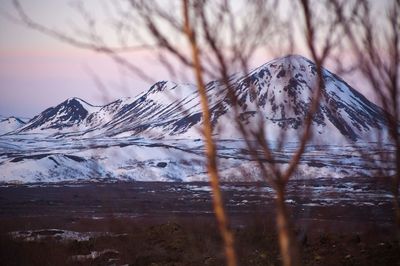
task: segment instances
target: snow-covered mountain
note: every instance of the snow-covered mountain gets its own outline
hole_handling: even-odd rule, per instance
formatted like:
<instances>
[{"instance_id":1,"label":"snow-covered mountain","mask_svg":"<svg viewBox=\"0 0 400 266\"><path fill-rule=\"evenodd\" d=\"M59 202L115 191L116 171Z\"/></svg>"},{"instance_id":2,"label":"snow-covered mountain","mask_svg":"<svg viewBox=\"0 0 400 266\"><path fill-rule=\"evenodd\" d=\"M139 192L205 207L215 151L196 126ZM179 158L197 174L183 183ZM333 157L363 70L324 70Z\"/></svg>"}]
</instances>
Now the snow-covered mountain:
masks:
<instances>
[{"instance_id":1,"label":"snow-covered mountain","mask_svg":"<svg viewBox=\"0 0 400 266\"><path fill-rule=\"evenodd\" d=\"M246 121L249 125L256 124L260 115L267 120L267 131L279 134L290 131L296 135L303 124L316 89L318 79L315 64L302 56L293 55L276 59L254 70L248 75L238 80L234 87L241 109L240 118ZM324 85L319 107L313 118L313 129L317 136L323 135L319 138L333 140L339 136L349 140L365 139L385 127L385 118L383 110L368 100L339 77L323 68ZM225 101L222 108L217 109L230 110L229 101Z\"/></svg>"},{"instance_id":2,"label":"snow-covered mountain","mask_svg":"<svg viewBox=\"0 0 400 266\"><path fill-rule=\"evenodd\" d=\"M19 118L15 117L12 116L7 118L3 117L0 118L0 135L17 130L18 129L25 125L25 122Z\"/></svg>"},{"instance_id":3,"label":"snow-covered mountain","mask_svg":"<svg viewBox=\"0 0 400 266\"><path fill-rule=\"evenodd\" d=\"M16 131L19 132L39 132L44 130L57 131L84 130L85 128L80 127L83 121L91 114L98 111L101 108L98 106L94 106L79 98L74 97L68 99L60 104L54 107L50 107L41 113L30 120L26 125Z\"/></svg>"},{"instance_id":4,"label":"snow-covered mountain","mask_svg":"<svg viewBox=\"0 0 400 266\"><path fill-rule=\"evenodd\" d=\"M147 91L140 94L136 97L118 100L102 107L97 107L77 98L71 98L57 106L49 108L34 118L17 132L47 131L64 133L101 135L111 137L126 136L190 138L200 138L202 114L195 85L162 81L156 83ZM206 86L210 104L211 117L215 130L215 134L221 138L240 138L240 134L231 119L239 119L249 127L259 126L259 121L264 121L267 138L273 140L284 133L293 138L299 136L316 88L317 76L315 64L302 56L290 55L267 63L242 76L236 74L230 77L230 84L238 101L238 118L233 111L232 100L223 81L210 81ZM368 100L336 75L324 69L323 76L325 85L323 89L319 108L313 118L313 129L317 138L333 140L338 139L354 141L376 135L376 131L384 129L385 125L384 111Z\"/></svg>"},{"instance_id":5,"label":"snow-covered mountain","mask_svg":"<svg viewBox=\"0 0 400 266\"><path fill-rule=\"evenodd\" d=\"M133 135L137 135L155 137L177 134L186 130L179 130L183 127L189 128L197 123L200 119L200 114L195 124L185 120L187 112L192 112L199 104L197 95L196 86L189 84L178 85L172 82L162 81L153 85L148 91L141 94L132 100L129 104L125 104L113 115L112 119L103 125L103 129L106 135L110 136Z\"/></svg>"},{"instance_id":6,"label":"snow-covered mountain","mask_svg":"<svg viewBox=\"0 0 400 266\"><path fill-rule=\"evenodd\" d=\"M71 98L56 106L47 109L20 127L16 125L12 132L0 136L0 182L11 183L112 180L161 181L208 181L203 143L198 141L201 136L202 114L197 91L194 85L162 81L156 83L148 90L135 97L120 99L103 106L94 106L78 98ZM237 113L223 81L210 81L206 86L214 132L217 140L220 172L223 181L250 181L261 180L261 175L237 129L235 120L240 119L247 128L256 128L262 124L279 167L286 167L290 157L298 148L296 141L300 134L317 82L316 65L304 57L294 55L276 59L257 68L245 75L237 74L230 77L230 87L235 94L238 103ZM393 171L394 146L390 143L384 146L369 142L376 132L385 133L385 113L381 108L372 103L336 75L324 69L323 74L324 81L319 108L312 121L314 140L309 143L296 171L294 178L342 177L375 175L376 165L366 161L362 154L387 154L387 160L378 162L385 170ZM288 140L283 149L279 149L274 140L285 134Z\"/></svg>"},{"instance_id":7,"label":"snow-covered mountain","mask_svg":"<svg viewBox=\"0 0 400 266\"><path fill-rule=\"evenodd\" d=\"M221 131L214 130L220 138L240 138L240 134L232 121L239 119L249 127L258 126L260 120L265 122L265 132L269 133L266 138L273 140L284 133L294 140L299 136L316 88L317 76L315 64L302 56L293 55L276 59L243 76L233 75L230 79L231 87L238 101L238 118L233 111L232 100L224 83L220 81L212 81L206 85L210 106L211 118L215 128L222 127ZM107 128L107 134L150 135L198 137L202 121L202 114L197 93L195 87L187 85L179 85L169 82L158 82L147 92L142 94L123 112L119 113L118 119L112 121L108 124L113 126ZM328 140L356 140L368 138L385 128L385 118L383 110L371 102L341 79L324 68L323 75L325 85L323 89L319 107L313 119L313 129L317 138Z\"/></svg>"}]
</instances>

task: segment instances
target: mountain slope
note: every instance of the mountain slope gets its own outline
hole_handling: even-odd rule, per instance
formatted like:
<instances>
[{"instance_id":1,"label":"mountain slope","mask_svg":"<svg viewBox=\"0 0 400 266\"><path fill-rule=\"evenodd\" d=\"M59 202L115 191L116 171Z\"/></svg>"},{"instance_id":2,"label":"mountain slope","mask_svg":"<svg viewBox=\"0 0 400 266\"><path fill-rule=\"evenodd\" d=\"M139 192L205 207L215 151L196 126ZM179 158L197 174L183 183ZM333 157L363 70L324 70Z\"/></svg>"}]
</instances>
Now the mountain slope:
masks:
<instances>
[{"instance_id":1,"label":"mountain slope","mask_svg":"<svg viewBox=\"0 0 400 266\"><path fill-rule=\"evenodd\" d=\"M11 117L7 118L1 118L0 121L0 135L17 130L19 128L25 125L25 122L20 119L16 117Z\"/></svg>"},{"instance_id":2,"label":"mountain slope","mask_svg":"<svg viewBox=\"0 0 400 266\"><path fill-rule=\"evenodd\" d=\"M75 98L70 98L55 107L51 107L47 109L32 119L23 127L18 130L18 132L50 130L65 131L72 130L76 130L80 126L82 121L92 113L97 112L100 108L100 107L92 105L81 99L74 97Z\"/></svg>"}]
</instances>

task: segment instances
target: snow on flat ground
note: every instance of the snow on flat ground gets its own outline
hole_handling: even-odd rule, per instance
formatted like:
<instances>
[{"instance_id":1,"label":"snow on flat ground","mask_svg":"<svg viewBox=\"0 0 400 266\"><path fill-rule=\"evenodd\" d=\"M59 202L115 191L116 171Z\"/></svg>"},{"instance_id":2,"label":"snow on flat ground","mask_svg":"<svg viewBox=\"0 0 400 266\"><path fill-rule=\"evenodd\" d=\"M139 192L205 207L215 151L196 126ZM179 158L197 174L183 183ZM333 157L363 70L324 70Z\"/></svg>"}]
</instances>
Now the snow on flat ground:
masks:
<instances>
[{"instance_id":1,"label":"snow on flat ground","mask_svg":"<svg viewBox=\"0 0 400 266\"><path fill-rule=\"evenodd\" d=\"M147 181L208 181L206 170L204 156L204 148L201 140L183 139L154 140L131 137L109 138L51 138L38 134L0 136L0 183L23 183L46 182L75 181L101 181L124 180ZM333 145L309 145L293 178L301 179L331 177L362 176L374 176L373 164L368 164L358 151L363 150L371 154L385 152L389 154L393 153L393 149L390 145L383 148L367 143L356 146L348 145L339 146ZM219 169L223 181L260 181L262 177L256 163L251 158L244 142L240 140L221 140L217 143L219 156ZM280 151L275 150L274 154L279 167L284 169L297 147L297 143L289 143ZM374 162L381 166L388 167L390 162Z\"/></svg>"}]
</instances>

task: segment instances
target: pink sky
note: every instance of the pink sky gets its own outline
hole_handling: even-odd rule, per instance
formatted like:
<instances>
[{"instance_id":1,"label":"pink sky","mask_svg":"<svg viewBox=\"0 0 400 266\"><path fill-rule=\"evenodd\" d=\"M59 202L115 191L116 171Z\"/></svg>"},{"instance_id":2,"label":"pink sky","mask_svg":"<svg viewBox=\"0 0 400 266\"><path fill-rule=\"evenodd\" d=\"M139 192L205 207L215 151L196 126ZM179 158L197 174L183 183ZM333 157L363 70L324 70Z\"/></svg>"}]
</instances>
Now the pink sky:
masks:
<instances>
[{"instance_id":1,"label":"pink sky","mask_svg":"<svg viewBox=\"0 0 400 266\"><path fill-rule=\"evenodd\" d=\"M13 115L28 117L34 116L48 107L56 105L70 97L80 97L94 104L104 104L121 97L134 96L148 88L149 84L136 77L121 74L115 64L105 56L88 51L78 49L26 28L12 23L0 15L0 115L7 116ZM40 4L34 1L21 0L21 2L34 18L46 25L62 30L74 17L74 11L64 2L48 0L41 0ZM90 71L99 76L104 84L112 91L106 99L103 93L98 89L91 76ZM146 54L135 54L135 62L144 68L157 70L149 61ZM9 0L0 1L0 11L11 11L12 7ZM156 80L166 78L165 72L158 71L154 74ZM96 1L86 1L93 7Z\"/></svg>"},{"instance_id":2,"label":"pink sky","mask_svg":"<svg viewBox=\"0 0 400 266\"><path fill-rule=\"evenodd\" d=\"M115 64L105 56L85 51L69 49L49 52L39 50L23 51L14 51L10 53L0 52L0 88L2 96L0 102L0 115L33 116L45 108L56 105L69 97L80 97L94 104L103 104L108 103L120 97L133 96L148 88L149 84L138 78L131 78L127 76L121 76ZM112 92L106 99L103 92L99 90L91 76L91 72L95 73ZM146 67L145 59L140 55L136 55L137 60L143 60L142 66Z\"/></svg>"},{"instance_id":3,"label":"pink sky","mask_svg":"<svg viewBox=\"0 0 400 266\"><path fill-rule=\"evenodd\" d=\"M147 89L151 85L137 77L130 75L121 75L114 63L104 56L75 48L11 22L0 16L0 115L8 116L13 115L27 117L32 117L48 107L56 105L70 97L80 97L94 104L104 104L121 97L134 96ZM67 5L60 7L59 1L41 0L40 5L33 1L21 1L34 18L47 25L53 25L57 28L63 28L74 16L73 10L69 9ZM164 69L153 60L149 60L150 55L143 53L136 53L132 60L156 80L170 79ZM108 88L109 92L105 94L96 87L89 72L96 73ZM273 58L265 54L260 54L254 62L253 68L262 64ZM348 83L358 89L362 89L358 77L344 77ZM0 10L10 10L10 5L8 1L1 1ZM87 4L92 7L96 6L92 0ZM364 89L367 93L370 97L371 93Z\"/></svg>"}]
</instances>

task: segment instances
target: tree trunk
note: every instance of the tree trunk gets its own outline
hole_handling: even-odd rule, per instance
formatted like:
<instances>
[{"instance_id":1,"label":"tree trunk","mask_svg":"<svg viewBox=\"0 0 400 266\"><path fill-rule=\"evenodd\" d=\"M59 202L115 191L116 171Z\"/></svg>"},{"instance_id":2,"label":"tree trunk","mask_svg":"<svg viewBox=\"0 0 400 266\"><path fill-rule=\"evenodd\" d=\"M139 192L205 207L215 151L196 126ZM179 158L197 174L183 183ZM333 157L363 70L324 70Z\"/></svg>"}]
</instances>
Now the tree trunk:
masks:
<instances>
[{"instance_id":1,"label":"tree trunk","mask_svg":"<svg viewBox=\"0 0 400 266\"><path fill-rule=\"evenodd\" d=\"M187 0L183 0L183 11L185 31L192 49L192 56L194 64L194 73L196 77L197 88L199 93L200 101L202 109L203 126L203 130L207 161L208 161L207 168L210 179L210 182L212 190L213 206L218 225L224 244L226 260L228 266L237 266L237 261L236 254L234 248L234 237L228 225L228 220L224 209L222 195L220 190L218 169L217 164L217 150L212 135L212 125L210 117L210 111L208 103L208 98L205 85L203 79L203 75L200 61L200 57L194 33L190 25L188 1Z\"/></svg>"},{"instance_id":2,"label":"tree trunk","mask_svg":"<svg viewBox=\"0 0 400 266\"><path fill-rule=\"evenodd\" d=\"M293 231L293 227L291 225L289 215L287 208L285 204L285 189L283 185L279 185L277 189L276 208L276 213L278 236L280 248L280 252L282 257L282 262L284 266L295 266L300 265L300 259L298 247Z\"/></svg>"}]
</instances>

